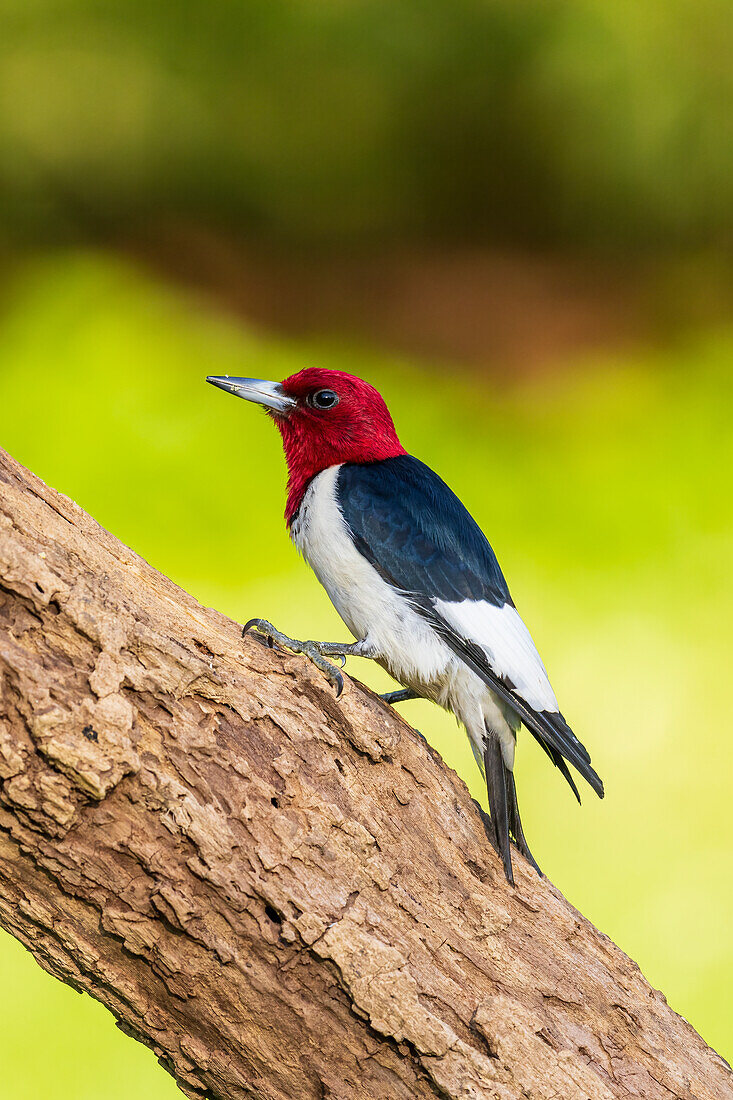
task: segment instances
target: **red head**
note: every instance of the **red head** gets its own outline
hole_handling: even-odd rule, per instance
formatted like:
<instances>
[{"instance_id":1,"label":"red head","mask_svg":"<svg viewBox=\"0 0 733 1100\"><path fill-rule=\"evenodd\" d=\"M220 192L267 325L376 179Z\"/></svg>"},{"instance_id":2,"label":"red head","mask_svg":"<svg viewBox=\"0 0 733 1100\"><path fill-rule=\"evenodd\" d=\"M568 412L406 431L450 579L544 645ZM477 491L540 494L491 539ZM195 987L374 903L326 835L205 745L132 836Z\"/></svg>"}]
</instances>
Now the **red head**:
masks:
<instances>
[{"instance_id":1,"label":"red head","mask_svg":"<svg viewBox=\"0 0 733 1100\"><path fill-rule=\"evenodd\" d=\"M286 379L280 384L240 378L210 378L206 380L230 392L266 406L281 432L288 468L288 495L285 520L290 524L310 480L325 468L345 462L366 463L406 454L398 439L391 416L380 393L365 381L340 371L308 368Z\"/></svg>"}]
</instances>

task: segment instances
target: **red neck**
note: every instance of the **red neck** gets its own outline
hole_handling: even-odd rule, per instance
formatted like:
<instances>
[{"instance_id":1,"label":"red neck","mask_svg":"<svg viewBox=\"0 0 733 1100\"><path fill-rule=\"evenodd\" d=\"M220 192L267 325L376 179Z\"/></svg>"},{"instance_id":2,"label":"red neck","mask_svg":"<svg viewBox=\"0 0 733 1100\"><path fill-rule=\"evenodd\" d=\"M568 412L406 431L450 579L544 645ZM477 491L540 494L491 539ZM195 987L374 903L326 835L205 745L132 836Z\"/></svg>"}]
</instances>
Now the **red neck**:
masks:
<instances>
[{"instance_id":1,"label":"red neck","mask_svg":"<svg viewBox=\"0 0 733 1100\"><path fill-rule=\"evenodd\" d=\"M319 473L331 466L346 462L371 463L406 454L393 429L391 433L386 433L380 438L372 438L368 444L357 438L342 438L331 443L308 432L302 432L294 425L285 420L279 422L288 468L288 492L285 514L286 524L290 527L310 481Z\"/></svg>"}]
</instances>

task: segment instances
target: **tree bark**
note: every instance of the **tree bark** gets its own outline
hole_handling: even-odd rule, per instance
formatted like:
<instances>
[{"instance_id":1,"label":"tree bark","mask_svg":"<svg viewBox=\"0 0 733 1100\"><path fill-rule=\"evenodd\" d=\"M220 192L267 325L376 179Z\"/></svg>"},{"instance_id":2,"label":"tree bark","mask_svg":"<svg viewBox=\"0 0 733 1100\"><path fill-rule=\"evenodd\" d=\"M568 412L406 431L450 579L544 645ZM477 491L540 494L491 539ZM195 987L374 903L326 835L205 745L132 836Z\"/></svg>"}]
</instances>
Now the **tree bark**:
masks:
<instances>
[{"instance_id":1,"label":"tree bark","mask_svg":"<svg viewBox=\"0 0 733 1100\"><path fill-rule=\"evenodd\" d=\"M646 982L636 965L515 854L517 887L509 888L465 785L403 720L363 687L348 679L341 700L306 660L271 651L255 639L242 643L238 625L199 604L97 525L86 513L0 453L0 924L25 944L47 972L105 1003L122 1029L149 1046L189 1097L275 1100L461 1098L716 1100L733 1095L731 1070Z\"/></svg>"}]
</instances>

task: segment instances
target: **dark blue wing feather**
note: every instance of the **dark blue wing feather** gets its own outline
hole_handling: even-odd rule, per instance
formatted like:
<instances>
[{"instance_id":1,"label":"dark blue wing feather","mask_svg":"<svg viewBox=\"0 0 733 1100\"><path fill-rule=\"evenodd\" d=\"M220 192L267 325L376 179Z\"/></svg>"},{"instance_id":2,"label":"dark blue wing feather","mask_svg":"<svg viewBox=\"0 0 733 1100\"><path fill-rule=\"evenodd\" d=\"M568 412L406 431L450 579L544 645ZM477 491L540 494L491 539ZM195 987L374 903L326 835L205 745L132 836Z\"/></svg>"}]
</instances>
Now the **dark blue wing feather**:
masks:
<instances>
[{"instance_id":1,"label":"dark blue wing feather","mask_svg":"<svg viewBox=\"0 0 733 1100\"><path fill-rule=\"evenodd\" d=\"M489 542L459 499L433 471L417 459L406 455L368 464L346 464L341 467L337 485L338 500L345 519L360 550L391 584L403 591L448 601L485 600L497 606L512 602L506 582Z\"/></svg>"}]
</instances>

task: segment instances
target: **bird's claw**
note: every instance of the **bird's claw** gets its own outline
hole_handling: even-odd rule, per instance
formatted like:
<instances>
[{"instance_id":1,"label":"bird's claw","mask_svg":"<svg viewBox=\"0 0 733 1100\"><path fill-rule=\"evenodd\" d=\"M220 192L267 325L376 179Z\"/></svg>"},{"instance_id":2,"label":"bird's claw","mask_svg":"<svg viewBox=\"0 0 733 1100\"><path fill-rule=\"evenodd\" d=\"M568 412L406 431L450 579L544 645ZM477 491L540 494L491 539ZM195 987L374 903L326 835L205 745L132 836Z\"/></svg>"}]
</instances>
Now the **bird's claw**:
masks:
<instances>
[{"instance_id":1,"label":"bird's claw","mask_svg":"<svg viewBox=\"0 0 733 1100\"><path fill-rule=\"evenodd\" d=\"M243 639L250 631L256 632L266 640L268 645L273 648L276 643L281 647L295 654L305 655L325 676L334 688L337 698L342 694L344 683L341 673L334 663L325 658L320 651L318 642L312 641L302 641L291 638L278 630L267 620L255 618L248 621L241 630ZM345 667L346 659L344 654L336 654L337 659L341 661L341 667Z\"/></svg>"},{"instance_id":2,"label":"bird's claw","mask_svg":"<svg viewBox=\"0 0 733 1100\"><path fill-rule=\"evenodd\" d=\"M341 673L334 663L323 656L318 648L318 643L311 641L307 641L299 644L301 648L295 651L303 654L309 658L312 662L325 676L334 687L337 698L342 694L344 683ZM342 667L345 663L345 658L342 654L340 658L343 662Z\"/></svg>"},{"instance_id":3,"label":"bird's claw","mask_svg":"<svg viewBox=\"0 0 733 1100\"><path fill-rule=\"evenodd\" d=\"M258 618L253 618L243 625L241 634L242 638L246 637L251 631L255 631L265 637L268 643L272 643L273 637L279 634L275 627L266 620Z\"/></svg>"}]
</instances>

